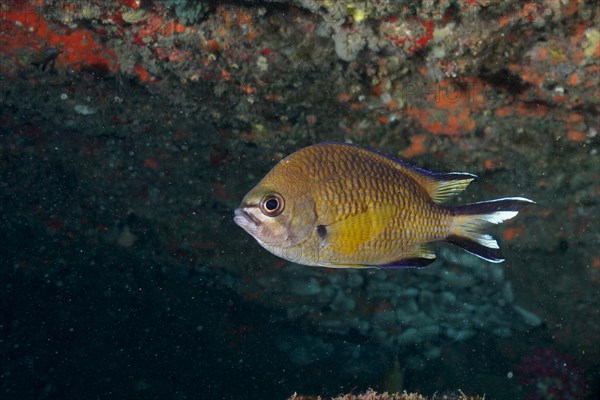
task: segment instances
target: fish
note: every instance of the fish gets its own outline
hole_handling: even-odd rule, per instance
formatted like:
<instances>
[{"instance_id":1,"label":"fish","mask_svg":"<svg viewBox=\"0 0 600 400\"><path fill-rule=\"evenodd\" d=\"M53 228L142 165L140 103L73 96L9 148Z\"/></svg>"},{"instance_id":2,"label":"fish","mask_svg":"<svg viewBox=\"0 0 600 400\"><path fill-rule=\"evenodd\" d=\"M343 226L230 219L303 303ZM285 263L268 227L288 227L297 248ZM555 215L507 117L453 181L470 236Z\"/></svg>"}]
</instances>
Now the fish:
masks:
<instances>
[{"instance_id":1,"label":"fish","mask_svg":"<svg viewBox=\"0 0 600 400\"><path fill-rule=\"evenodd\" d=\"M55 69L56 59L62 52L62 46L57 47L50 47L45 49L41 52L34 55L29 63L33 66L40 69L43 73L45 71L49 65L49 71Z\"/></svg>"},{"instance_id":2,"label":"fish","mask_svg":"<svg viewBox=\"0 0 600 400\"><path fill-rule=\"evenodd\" d=\"M238 208L234 210L234 222L246 231L264 248L275 255L294 263L310 266L337 268L419 268L431 264L436 258L435 245L440 242L448 242L492 263L504 262L497 240L483 231L486 227L514 218L522 208L536 202L523 197L509 197L463 205L449 206L442 203L465 189L477 176L461 172L437 173L416 167L376 150L345 143L325 142L303 148L282 159L260 182L245 195Z\"/></svg>"}]
</instances>

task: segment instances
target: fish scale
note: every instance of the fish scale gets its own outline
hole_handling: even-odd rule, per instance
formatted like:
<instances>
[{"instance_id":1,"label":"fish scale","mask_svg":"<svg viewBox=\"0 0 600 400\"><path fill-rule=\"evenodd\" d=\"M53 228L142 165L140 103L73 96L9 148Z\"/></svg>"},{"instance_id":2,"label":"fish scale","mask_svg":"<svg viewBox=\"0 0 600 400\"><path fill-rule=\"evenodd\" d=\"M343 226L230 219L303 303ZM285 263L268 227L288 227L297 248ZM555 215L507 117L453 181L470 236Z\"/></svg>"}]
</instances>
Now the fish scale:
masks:
<instances>
[{"instance_id":1,"label":"fish scale","mask_svg":"<svg viewBox=\"0 0 600 400\"><path fill-rule=\"evenodd\" d=\"M351 159L346 155L336 156L326 165L330 168L316 172L316 185L311 186L311 192L317 204L321 203L318 213L325 225L344 220L360 212L364 212L379 205L392 204L396 206L398 212L391 216L388 226L382 233L357 247L352 259L353 263L361 264L371 262L379 256L371 254L373 250L390 254L406 252L411 249L416 252L416 245L424 241L438 240L446 237L440 228L435 230L429 221L437 221L448 216L442 209L437 214L429 211L426 203L407 202L409 196L419 197L420 191L416 183L386 162L377 154L362 151ZM324 148L315 148L314 153L307 156L317 165L324 154ZM411 229L419 219L425 221L420 230ZM319 190L319 180L327 181L324 191ZM334 184L331 180L332 175L338 177ZM323 199L322 193L328 194ZM337 164L337 168L330 167ZM399 235L392 235L395 231Z\"/></svg>"},{"instance_id":2,"label":"fish scale","mask_svg":"<svg viewBox=\"0 0 600 400\"><path fill-rule=\"evenodd\" d=\"M415 221L420 218L424 221L431 220L431 213L424 209L428 203L422 202L414 202L410 204L404 200L410 195L408 188L418 191L415 183L411 181L398 170L389 168L388 164L381 162L373 162L372 153L362 153L361 156L355 157L352 166L347 157L341 158L335 172L339 179L336 185L330 185L326 187L327 199L320 214L324 217L324 222L335 221L336 217L342 220L382 204L395 204L399 212L391 216L388 227L379 235L357 247L354 256L354 262L372 262L375 257L371 254L375 249L378 254L382 252L416 250L415 245L421 242L442 239L441 232L435 232L431 224L427 223L421 225L423 229L415 231L409 227L416 226ZM322 201L319 195L320 191L315 189L314 196L317 202ZM364 177L378 177L378 179L357 179L357 176ZM338 214L339 203L348 207L342 207L342 212ZM368 162L363 162L362 156L366 156ZM321 150L316 154L324 154ZM329 169L324 173L332 173ZM401 235L393 235L394 231ZM441 215L445 214L440 210Z\"/></svg>"}]
</instances>

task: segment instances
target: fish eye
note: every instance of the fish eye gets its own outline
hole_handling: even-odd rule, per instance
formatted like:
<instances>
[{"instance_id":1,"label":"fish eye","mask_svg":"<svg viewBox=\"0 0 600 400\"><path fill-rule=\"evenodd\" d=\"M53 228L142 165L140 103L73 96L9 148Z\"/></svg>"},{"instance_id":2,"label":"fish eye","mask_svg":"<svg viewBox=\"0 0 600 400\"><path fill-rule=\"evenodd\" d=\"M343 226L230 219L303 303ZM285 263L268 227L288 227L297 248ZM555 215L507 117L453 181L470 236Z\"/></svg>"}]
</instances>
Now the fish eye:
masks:
<instances>
[{"instance_id":1,"label":"fish eye","mask_svg":"<svg viewBox=\"0 0 600 400\"><path fill-rule=\"evenodd\" d=\"M264 196L260 204L260 209L263 214L270 217L274 217L280 214L284 209L285 204L284 200L282 196L278 194L269 194Z\"/></svg>"}]
</instances>

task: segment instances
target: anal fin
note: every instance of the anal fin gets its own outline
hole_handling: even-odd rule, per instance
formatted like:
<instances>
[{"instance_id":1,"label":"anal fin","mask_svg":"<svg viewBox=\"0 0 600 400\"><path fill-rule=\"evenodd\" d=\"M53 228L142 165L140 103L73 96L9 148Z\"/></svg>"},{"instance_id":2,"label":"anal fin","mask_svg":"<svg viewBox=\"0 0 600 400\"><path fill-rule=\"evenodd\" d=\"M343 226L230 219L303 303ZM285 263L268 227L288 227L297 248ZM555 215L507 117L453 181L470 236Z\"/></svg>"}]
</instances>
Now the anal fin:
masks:
<instances>
[{"instance_id":1,"label":"anal fin","mask_svg":"<svg viewBox=\"0 0 600 400\"><path fill-rule=\"evenodd\" d=\"M428 244L423 244L418 247L418 250L414 254L414 255L395 261L391 263L379 266L382 268L421 268L426 266L430 264L435 261L436 257L434 252Z\"/></svg>"},{"instance_id":2,"label":"anal fin","mask_svg":"<svg viewBox=\"0 0 600 400\"><path fill-rule=\"evenodd\" d=\"M399 260L393 262L388 264L380 265L379 268L422 268L427 266L436 260L436 259L419 257L413 258L407 258Z\"/></svg>"}]
</instances>

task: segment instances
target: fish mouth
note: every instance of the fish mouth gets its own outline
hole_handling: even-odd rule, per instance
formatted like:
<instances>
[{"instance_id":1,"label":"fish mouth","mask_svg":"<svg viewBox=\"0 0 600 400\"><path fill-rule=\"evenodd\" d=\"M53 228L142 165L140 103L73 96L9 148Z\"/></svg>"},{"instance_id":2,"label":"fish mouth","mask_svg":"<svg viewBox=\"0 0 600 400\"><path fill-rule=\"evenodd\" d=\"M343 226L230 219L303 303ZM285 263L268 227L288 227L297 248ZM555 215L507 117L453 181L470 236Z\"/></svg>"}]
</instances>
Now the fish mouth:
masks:
<instances>
[{"instance_id":1,"label":"fish mouth","mask_svg":"<svg viewBox=\"0 0 600 400\"><path fill-rule=\"evenodd\" d=\"M241 227L245 229L250 226L258 227L263 223L251 214L241 208L234 209L234 222Z\"/></svg>"}]
</instances>

